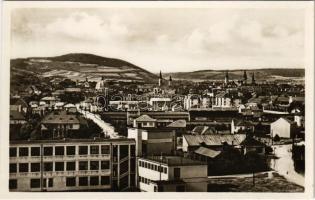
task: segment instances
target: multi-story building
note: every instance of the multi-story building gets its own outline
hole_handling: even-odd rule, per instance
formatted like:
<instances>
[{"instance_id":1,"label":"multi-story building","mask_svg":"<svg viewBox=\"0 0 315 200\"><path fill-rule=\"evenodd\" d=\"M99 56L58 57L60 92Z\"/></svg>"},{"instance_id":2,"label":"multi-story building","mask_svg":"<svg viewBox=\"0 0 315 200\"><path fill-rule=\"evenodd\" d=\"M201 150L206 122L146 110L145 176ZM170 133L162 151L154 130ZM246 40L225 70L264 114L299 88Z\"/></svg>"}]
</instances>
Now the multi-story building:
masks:
<instances>
[{"instance_id":1,"label":"multi-story building","mask_svg":"<svg viewBox=\"0 0 315 200\"><path fill-rule=\"evenodd\" d=\"M207 179L208 181L207 172L207 164L199 161L191 160L191 159L178 156L150 156L152 157L139 158L137 162L138 168L138 179L137 183L141 191L152 192L194 192L206 192L208 186Z\"/></svg>"},{"instance_id":2,"label":"multi-story building","mask_svg":"<svg viewBox=\"0 0 315 200\"><path fill-rule=\"evenodd\" d=\"M119 191L131 189L135 186L135 143L133 139L119 139L70 139L60 140L10 141L10 172L9 187L10 191L89 191L93 190L108 191Z\"/></svg>"}]
</instances>

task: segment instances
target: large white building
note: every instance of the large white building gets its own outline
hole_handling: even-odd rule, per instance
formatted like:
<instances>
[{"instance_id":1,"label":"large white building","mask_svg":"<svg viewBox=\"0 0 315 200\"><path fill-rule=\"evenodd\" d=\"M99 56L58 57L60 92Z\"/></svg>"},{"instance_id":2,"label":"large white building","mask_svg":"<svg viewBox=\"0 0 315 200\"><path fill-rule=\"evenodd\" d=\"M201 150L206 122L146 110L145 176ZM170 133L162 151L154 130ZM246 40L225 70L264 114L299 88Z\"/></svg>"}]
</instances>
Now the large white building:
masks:
<instances>
[{"instance_id":1,"label":"large white building","mask_svg":"<svg viewBox=\"0 0 315 200\"><path fill-rule=\"evenodd\" d=\"M281 138L289 138L293 137L294 131L296 127L296 123L288 119L284 118L280 118L274 122L270 124L270 132L272 137L274 137L277 135Z\"/></svg>"},{"instance_id":2,"label":"large white building","mask_svg":"<svg viewBox=\"0 0 315 200\"><path fill-rule=\"evenodd\" d=\"M117 191L126 190L135 187L135 142L131 139L71 139L65 140L47 140L25 141L10 141L10 164L9 187L10 191L21 191L25 192L34 191L91 191L95 190L106 191Z\"/></svg>"},{"instance_id":3,"label":"large white building","mask_svg":"<svg viewBox=\"0 0 315 200\"><path fill-rule=\"evenodd\" d=\"M207 164L202 162L191 160L192 159L176 156L153 156L145 158L139 158L137 163L138 167L138 178L137 182L139 187L141 191L152 192L185 192L183 191L192 192L207 192L208 183L207 182L208 179L207 174Z\"/></svg>"}]
</instances>

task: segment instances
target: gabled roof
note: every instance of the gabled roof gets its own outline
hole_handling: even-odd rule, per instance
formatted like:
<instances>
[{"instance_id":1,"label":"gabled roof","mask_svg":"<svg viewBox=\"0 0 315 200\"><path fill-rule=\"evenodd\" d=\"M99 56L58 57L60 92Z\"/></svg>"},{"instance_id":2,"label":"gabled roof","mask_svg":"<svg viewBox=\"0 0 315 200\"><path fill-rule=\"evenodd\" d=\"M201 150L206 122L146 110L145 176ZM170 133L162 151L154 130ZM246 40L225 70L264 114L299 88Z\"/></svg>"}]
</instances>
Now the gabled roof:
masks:
<instances>
[{"instance_id":1,"label":"gabled roof","mask_svg":"<svg viewBox=\"0 0 315 200\"><path fill-rule=\"evenodd\" d=\"M221 153L221 151L217 151L207 148L203 147L199 147L198 149L194 151L197 155L198 154L212 158L216 157L217 156Z\"/></svg>"},{"instance_id":2,"label":"gabled roof","mask_svg":"<svg viewBox=\"0 0 315 200\"><path fill-rule=\"evenodd\" d=\"M245 139L246 135L244 134L234 134L226 135L228 134L222 135L218 135L215 134L211 135L183 135L183 136L186 140L189 146L200 146L202 142L208 146L221 146L224 141L230 145L238 145Z\"/></svg>"},{"instance_id":3,"label":"gabled roof","mask_svg":"<svg viewBox=\"0 0 315 200\"><path fill-rule=\"evenodd\" d=\"M10 101L10 105L21 105L27 107L28 107L28 105L25 101L24 99L20 98L11 98Z\"/></svg>"},{"instance_id":4,"label":"gabled roof","mask_svg":"<svg viewBox=\"0 0 315 200\"><path fill-rule=\"evenodd\" d=\"M10 110L10 120L25 120L25 118L20 112L12 110Z\"/></svg>"},{"instance_id":5,"label":"gabled roof","mask_svg":"<svg viewBox=\"0 0 315 200\"><path fill-rule=\"evenodd\" d=\"M142 115L134 120L138 121L136 122L154 122L157 120L155 119L154 119L147 115Z\"/></svg>"},{"instance_id":6,"label":"gabled roof","mask_svg":"<svg viewBox=\"0 0 315 200\"><path fill-rule=\"evenodd\" d=\"M177 120L173 122L166 127L169 127L184 128L186 127L186 120Z\"/></svg>"},{"instance_id":7,"label":"gabled roof","mask_svg":"<svg viewBox=\"0 0 315 200\"><path fill-rule=\"evenodd\" d=\"M207 126L197 126L191 131L194 133L202 134L207 130L208 130L209 127Z\"/></svg>"}]
</instances>

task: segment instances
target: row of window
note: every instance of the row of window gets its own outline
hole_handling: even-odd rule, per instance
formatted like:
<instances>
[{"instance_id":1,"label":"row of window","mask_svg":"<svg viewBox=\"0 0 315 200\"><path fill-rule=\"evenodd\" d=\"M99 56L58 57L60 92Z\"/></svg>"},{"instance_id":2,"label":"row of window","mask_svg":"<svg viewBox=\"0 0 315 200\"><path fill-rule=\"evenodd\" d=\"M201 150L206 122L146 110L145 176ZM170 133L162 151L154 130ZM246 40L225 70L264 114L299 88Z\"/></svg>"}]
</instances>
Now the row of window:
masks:
<instances>
[{"instance_id":1,"label":"row of window","mask_svg":"<svg viewBox=\"0 0 315 200\"><path fill-rule=\"evenodd\" d=\"M76 171L76 162L70 161L68 162L44 162L43 165L43 171ZM102 169L100 170L105 170L110 168L110 162L108 161L79 161L78 164L78 168L77 170L97 170ZM20 163L18 164L14 163L10 163L10 173L24 172L40 172L41 170L40 163ZM17 164L19 169L18 171L17 169ZM54 164L54 169L53 167Z\"/></svg>"},{"instance_id":2,"label":"row of window","mask_svg":"<svg viewBox=\"0 0 315 200\"><path fill-rule=\"evenodd\" d=\"M46 146L48 147L43 147L43 155L46 156L61 155L59 156L68 155L76 155L76 146L54 146L56 147L50 146ZM21 156L19 157L28 156L40 156L41 154L41 148L39 147L30 147L30 151L29 152L29 147L18 147L20 148L14 147L10 147L10 157L14 157ZM89 154L94 155L99 155L100 153L100 149L101 149L101 154L109 154L110 152L110 146L108 145L101 145L101 148L100 147L99 149L99 145L92 145L88 146L78 146L78 155L88 155L88 147L90 147L89 150L90 150Z\"/></svg>"},{"instance_id":3,"label":"row of window","mask_svg":"<svg viewBox=\"0 0 315 200\"><path fill-rule=\"evenodd\" d=\"M152 180L139 176L139 182L146 184L151 184L149 183L154 182Z\"/></svg>"},{"instance_id":4,"label":"row of window","mask_svg":"<svg viewBox=\"0 0 315 200\"><path fill-rule=\"evenodd\" d=\"M109 185L110 183L110 177L108 176L91 176L89 177L66 177L66 185L67 187L84 186L90 186L105 185ZM54 183L53 182L53 178L47 178L49 179L44 178L43 181L43 188L47 188L53 187ZM41 179L30 179L30 188L40 188L40 185ZM17 189L18 181L17 179L10 179L9 182L9 189ZM77 181L78 178L78 183Z\"/></svg>"},{"instance_id":5,"label":"row of window","mask_svg":"<svg viewBox=\"0 0 315 200\"><path fill-rule=\"evenodd\" d=\"M142 167L156 171L165 173L166 175L167 173L167 167L160 166L156 164L151 163L143 161L139 161L139 166Z\"/></svg>"}]
</instances>

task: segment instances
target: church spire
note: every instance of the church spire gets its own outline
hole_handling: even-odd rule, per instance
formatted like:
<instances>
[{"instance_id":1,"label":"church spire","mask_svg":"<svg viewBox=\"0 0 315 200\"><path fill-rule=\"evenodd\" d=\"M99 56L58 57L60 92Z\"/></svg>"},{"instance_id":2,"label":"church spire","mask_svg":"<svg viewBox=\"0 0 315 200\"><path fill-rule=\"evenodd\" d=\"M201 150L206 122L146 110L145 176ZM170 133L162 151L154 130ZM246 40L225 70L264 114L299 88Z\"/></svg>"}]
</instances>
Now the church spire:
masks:
<instances>
[{"instance_id":1,"label":"church spire","mask_svg":"<svg viewBox=\"0 0 315 200\"><path fill-rule=\"evenodd\" d=\"M246 70L244 70L243 79L244 84L247 84L247 75Z\"/></svg>"},{"instance_id":2,"label":"church spire","mask_svg":"<svg viewBox=\"0 0 315 200\"><path fill-rule=\"evenodd\" d=\"M226 85L229 81L229 78L228 71L226 71L225 78L225 83Z\"/></svg>"},{"instance_id":3,"label":"church spire","mask_svg":"<svg viewBox=\"0 0 315 200\"><path fill-rule=\"evenodd\" d=\"M171 86L172 82L172 77L170 75L169 80L169 86Z\"/></svg>"},{"instance_id":4,"label":"church spire","mask_svg":"<svg viewBox=\"0 0 315 200\"><path fill-rule=\"evenodd\" d=\"M252 83L254 86L255 82L255 76L253 71L252 76Z\"/></svg>"},{"instance_id":5,"label":"church spire","mask_svg":"<svg viewBox=\"0 0 315 200\"><path fill-rule=\"evenodd\" d=\"M162 84L162 73L160 69L159 82L159 86L163 85Z\"/></svg>"}]
</instances>

